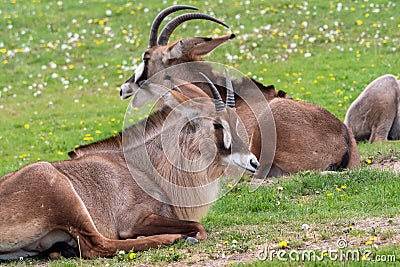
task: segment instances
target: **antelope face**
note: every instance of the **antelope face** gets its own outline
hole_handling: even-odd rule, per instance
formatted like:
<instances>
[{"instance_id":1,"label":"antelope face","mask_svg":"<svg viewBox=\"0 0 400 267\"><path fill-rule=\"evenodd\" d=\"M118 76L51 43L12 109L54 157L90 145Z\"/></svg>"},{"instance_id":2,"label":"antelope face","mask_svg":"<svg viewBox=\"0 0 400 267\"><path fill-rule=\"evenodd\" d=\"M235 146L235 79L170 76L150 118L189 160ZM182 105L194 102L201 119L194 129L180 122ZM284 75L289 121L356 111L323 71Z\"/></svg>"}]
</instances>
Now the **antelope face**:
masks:
<instances>
[{"instance_id":1,"label":"antelope face","mask_svg":"<svg viewBox=\"0 0 400 267\"><path fill-rule=\"evenodd\" d=\"M240 169L254 173L258 167L259 163L255 155L250 152L247 145L243 142L243 138L240 137L238 130L240 121L233 108L227 107L222 116L221 114L214 124L214 128L217 139L217 143L221 145L220 149L220 153L223 157L222 162L225 166L232 165Z\"/></svg>"},{"instance_id":2,"label":"antelope face","mask_svg":"<svg viewBox=\"0 0 400 267\"><path fill-rule=\"evenodd\" d=\"M157 36L159 27L164 18L170 14L179 10L188 9L197 10L197 8L182 5L178 5L167 8L160 12L153 22L151 29L149 41L149 47L142 56L142 61L137 68L134 74L121 86L120 93L120 97L124 99L128 98L135 94L141 85L154 74L171 66L186 62L196 61L201 60L201 57L209 53L224 42L225 42L235 37L231 34L215 38L211 38L195 37L187 38L168 44L168 40L173 31L181 24L186 21L196 19L201 19L213 21L222 25L228 27L226 24L213 17L204 14L196 13L191 13L180 15L169 22L162 30L159 36Z\"/></svg>"}]
</instances>

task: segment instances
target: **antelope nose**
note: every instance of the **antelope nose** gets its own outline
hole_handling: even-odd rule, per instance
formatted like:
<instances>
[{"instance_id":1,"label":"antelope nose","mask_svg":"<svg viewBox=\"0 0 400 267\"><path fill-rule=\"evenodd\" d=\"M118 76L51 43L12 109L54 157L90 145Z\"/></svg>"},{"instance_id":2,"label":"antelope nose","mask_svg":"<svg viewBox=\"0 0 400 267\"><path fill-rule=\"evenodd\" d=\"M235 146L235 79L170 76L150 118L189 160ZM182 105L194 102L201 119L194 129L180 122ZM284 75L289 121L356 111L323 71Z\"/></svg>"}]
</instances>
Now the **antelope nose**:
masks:
<instances>
[{"instance_id":1,"label":"antelope nose","mask_svg":"<svg viewBox=\"0 0 400 267\"><path fill-rule=\"evenodd\" d=\"M259 166L260 165L257 159L255 158L251 158L250 161L250 165L255 169L257 169Z\"/></svg>"}]
</instances>

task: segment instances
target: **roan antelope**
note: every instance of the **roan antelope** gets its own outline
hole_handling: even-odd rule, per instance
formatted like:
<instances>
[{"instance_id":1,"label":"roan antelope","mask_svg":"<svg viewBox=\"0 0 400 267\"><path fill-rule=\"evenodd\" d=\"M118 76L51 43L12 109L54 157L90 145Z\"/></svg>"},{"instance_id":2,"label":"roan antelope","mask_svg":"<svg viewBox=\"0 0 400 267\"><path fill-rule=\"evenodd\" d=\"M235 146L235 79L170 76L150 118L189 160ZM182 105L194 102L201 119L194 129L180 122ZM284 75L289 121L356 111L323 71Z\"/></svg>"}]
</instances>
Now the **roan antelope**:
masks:
<instances>
[{"instance_id":1,"label":"roan antelope","mask_svg":"<svg viewBox=\"0 0 400 267\"><path fill-rule=\"evenodd\" d=\"M350 106L346 114L344 123L350 128L351 128L357 141L367 140L372 143L373 142L392 140L400 140L400 80L397 80L395 76L387 74L379 77L369 84Z\"/></svg>"},{"instance_id":2,"label":"roan antelope","mask_svg":"<svg viewBox=\"0 0 400 267\"><path fill-rule=\"evenodd\" d=\"M61 253L65 257L79 255L78 247L82 256L86 258L105 257L113 256L119 250L127 251L132 250L137 251L171 244L178 240L191 237L192 242L206 237L206 232L202 225L195 221L205 214L210 205L210 194L218 192L218 183L214 183L228 166L245 171L254 172L259 165L257 160L236 132L238 118L234 109L234 100L224 105L218 92L214 90L215 105L208 96L201 99L190 99L176 91L169 90L164 98L164 106L153 113L147 119L125 129L120 135L76 149L71 155L72 159L59 162L37 162L4 176L0 181L0 260L32 256L46 256L52 253ZM179 151L163 151L163 142L169 143L178 142ZM195 203L197 205L176 206L169 204L173 200ZM179 194L187 189L195 189L189 200ZM183 122L179 126L180 132L176 132L177 124L167 124L166 120L176 122ZM232 91L228 89L229 99L234 99ZM198 87L199 95L206 96ZM169 161L171 154L176 161ZM151 196L144 190L151 190Z\"/></svg>"},{"instance_id":3,"label":"roan antelope","mask_svg":"<svg viewBox=\"0 0 400 267\"><path fill-rule=\"evenodd\" d=\"M237 112L245 126L248 136L252 136L251 151L258 156L266 155L267 159L259 158L262 165L271 166L271 171L264 175L277 176L307 170L335 170L343 168L354 168L360 165L358 149L352 132L338 119L326 110L313 104L287 99L284 92L275 90L274 86L265 86L251 79L244 78L233 80L235 91ZM173 12L187 8L187 6L173 6L161 11L153 22L149 42L149 46L143 55L143 61L138 67L133 76L122 85L120 95L122 99L129 98L148 79L162 70L172 77L188 81L199 81L198 72L201 71L207 73L222 95L225 95L226 90L224 86L218 86L225 84L223 75L216 72L200 59L222 44L234 38L233 34L212 38L194 37L182 39L168 44L168 40L173 31L184 21L203 18L200 13L193 17L188 14L181 15L171 20L162 30L157 40L157 32L163 19ZM276 128L276 152L272 163L269 159L268 151L262 152L262 143L269 143L270 135L261 133L267 131L261 117L265 113L269 112L266 107L269 103L273 116L263 116L275 120ZM211 97L213 97L209 88L196 83L200 87ZM223 23L214 18L214 22ZM261 124L257 122L257 118L261 119ZM194 62L198 64L188 64Z\"/></svg>"}]
</instances>

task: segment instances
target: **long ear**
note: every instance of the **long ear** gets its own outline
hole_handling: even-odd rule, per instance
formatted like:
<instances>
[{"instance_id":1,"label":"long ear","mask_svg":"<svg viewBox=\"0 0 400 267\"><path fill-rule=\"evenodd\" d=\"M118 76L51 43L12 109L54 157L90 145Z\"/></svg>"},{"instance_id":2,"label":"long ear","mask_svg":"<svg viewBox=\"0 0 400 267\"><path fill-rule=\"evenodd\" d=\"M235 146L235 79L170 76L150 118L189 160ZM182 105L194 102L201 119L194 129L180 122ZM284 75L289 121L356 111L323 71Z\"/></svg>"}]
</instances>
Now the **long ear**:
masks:
<instances>
[{"instance_id":1,"label":"long ear","mask_svg":"<svg viewBox=\"0 0 400 267\"><path fill-rule=\"evenodd\" d=\"M220 45L235 37L234 33L233 34L226 35L214 38L195 37L187 38L181 40L172 44L171 45L169 52L165 55L164 60L175 59L180 58L184 56L198 56L198 57L206 55L212 51Z\"/></svg>"},{"instance_id":2,"label":"long ear","mask_svg":"<svg viewBox=\"0 0 400 267\"><path fill-rule=\"evenodd\" d=\"M229 124L225 121L224 120L221 122L224 128L223 131L223 139L224 145L226 149L230 149L232 141L232 138L229 126Z\"/></svg>"},{"instance_id":3,"label":"long ear","mask_svg":"<svg viewBox=\"0 0 400 267\"><path fill-rule=\"evenodd\" d=\"M168 79L171 81L172 85L176 86L180 91L180 92L191 99L200 97L209 98L209 96L201 89L197 86L193 84L178 78L168 76Z\"/></svg>"},{"instance_id":4,"label":"long ear","mask_svg":"<svg viewBox=\"0 0 400 267\"><path fill-rule=\"evenodd\" d=\"M171 108L173 108L186 101L190 100L189 98L181 93L174 90L169 90L164 96L164 102L163 104L170 107Z\"/></svg>"}]
</instances>

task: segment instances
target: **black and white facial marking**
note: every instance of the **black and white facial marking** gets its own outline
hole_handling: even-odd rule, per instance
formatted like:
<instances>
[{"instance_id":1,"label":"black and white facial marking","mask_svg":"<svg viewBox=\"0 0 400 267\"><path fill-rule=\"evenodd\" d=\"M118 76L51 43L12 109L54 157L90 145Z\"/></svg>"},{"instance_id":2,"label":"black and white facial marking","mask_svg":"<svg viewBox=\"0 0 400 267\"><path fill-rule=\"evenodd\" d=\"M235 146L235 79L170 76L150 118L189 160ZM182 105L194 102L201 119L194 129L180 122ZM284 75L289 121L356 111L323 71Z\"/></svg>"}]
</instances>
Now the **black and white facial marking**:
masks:
<instances>
[{"instance_id":1,"label":"black and white facial marking","mask_svg":"<svg viewBox=\"0 0 400 267\"><path fill-rule=\"evenodd\" d=\"M124 99L128 98L134 94L139 88L144 83L145 83L148 78L148 71L147 73L148 66L148 62L150 58L149 52L145 52L142 57L142 61L137 68L134 74L121 86L120 95L121 98Z\"/></svg>"}]
</instances>

